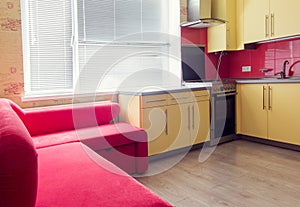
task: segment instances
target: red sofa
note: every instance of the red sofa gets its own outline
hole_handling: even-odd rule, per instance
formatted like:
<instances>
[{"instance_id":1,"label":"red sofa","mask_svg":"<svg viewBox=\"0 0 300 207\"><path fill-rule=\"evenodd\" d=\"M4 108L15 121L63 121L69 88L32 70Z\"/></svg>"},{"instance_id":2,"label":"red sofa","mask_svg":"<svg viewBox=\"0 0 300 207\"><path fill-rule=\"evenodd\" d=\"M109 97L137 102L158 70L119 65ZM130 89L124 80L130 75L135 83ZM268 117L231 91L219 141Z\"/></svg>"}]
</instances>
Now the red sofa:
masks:
<instances>
[{"instance_id":1,"label":"red sofa","mask_svg":"<svg viewBox=\"0 0 300 207\"><path fill-rule=\"evenodd\" d=\"M63 107L54 107L30 110L23 110L7 99L0 99L0 206L11 207L29 207L38 206L43 207L56 206L72 207L81 206L153 206L162 207L171 205L154 194L118 167L98 154L102 153L109 158L109 154L112 150L124 163L124 160L137 172L145 171L147 167L146 157L147 149L144 141L147 137L144 131L123 123L108 124L119 112L119 105L114 103L97 104L93 107L86 105L77 106L71 110L69 106ZM126 155L124 159L119 157L121 153Z\"/></svg>"},{"instance_id":2,"label":"red sofa","mask_svg":"<svg viewBox=\"0 0 300 207\"><path fill-rule=\"evenodd\" d=\"M147 133L143 130L135 127L126 123L120 123L108 124L120 113L120 108L117 103L107 102L102 102L46 107L23 110L12 102L10 104L23 122L32 138L36 149L39 149L51 146L55 146L68 143L81 142L88 146L99 154L111 161L130 174L137 173L142 173L146 171L148 166L148 158Z\"/></svg>"}]
</instances>

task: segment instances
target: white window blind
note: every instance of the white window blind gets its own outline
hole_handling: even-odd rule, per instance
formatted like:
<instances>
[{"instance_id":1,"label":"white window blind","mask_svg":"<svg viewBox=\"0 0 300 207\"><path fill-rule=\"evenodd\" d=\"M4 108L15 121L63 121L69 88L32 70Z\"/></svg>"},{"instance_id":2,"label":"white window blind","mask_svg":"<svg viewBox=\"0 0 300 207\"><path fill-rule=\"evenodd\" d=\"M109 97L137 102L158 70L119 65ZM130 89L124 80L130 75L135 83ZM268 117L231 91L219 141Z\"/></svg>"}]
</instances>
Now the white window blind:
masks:
<instances>
[{"instance_id":1,"label":"white window blind","mask_svg":"<svg viewBox=\"0 0 300 207\"><path fill-rule=\"evenodd\" d=\"M88 91L115 90L126 87L141 87L153 85L161 85L163 82L163 71L168 69L168 60L169 40L167 34L169 30L169 1L153 0L106 0L100 1L78 0L78 29L79 33L78 37L79 45L78 52L80 73L77 84L79 91Z\"/></svg>"},{"instance_id":2,"label":"white window blind","mask_svg":"<svg viewBox=\"0 0 300 207\"><path fill-rule=\"evenodd\" d=\"M91 93L106 90L115 90L122 86L134 87L138 86L159 85L164 83L164 71L169 70L169 60L170 40L167 34L175 29L179 33L179 0L68 0L38 0L22 1L22 18L25 83L25 96L39 96L64 94L69 92L78 93ZM178 3L178 11L174 12L174 7L169 6Z\"/></svg>"},{"instance_id":3,"label":"white window blind","mask_svg":"<svg viewBox=\"0 0 300 207\"><path fill-rule=\"evenodd\" d=\"M72 34L72 13L71 0L44 0L40 1L34 0L29 0L27 1L23 1L22 9L23 31L23 40L25 71L25 95L29 96L35 94L43 95L47 94L56 94L64 92L73 88L73 77L72 48L71 44Z\"/></svg>"},{"instance_id":4,"label":"white window blind","mask_svg":"<svg viewBox=\"0 0 300 207\"><path fill-rule=\"evenodd\" d=\"M78 10L78 19L79 41L98 41L102 42L109 41L131 41L160 41L160 39L154 39L149 35L145 37L141 34L144 32L151 32L168 33L169 29L169 1L173 0L103 0L100 1L96 0L78 0L77 6ZM136 37L131 35L136 34Z\"/></svg>"}]
</instances>

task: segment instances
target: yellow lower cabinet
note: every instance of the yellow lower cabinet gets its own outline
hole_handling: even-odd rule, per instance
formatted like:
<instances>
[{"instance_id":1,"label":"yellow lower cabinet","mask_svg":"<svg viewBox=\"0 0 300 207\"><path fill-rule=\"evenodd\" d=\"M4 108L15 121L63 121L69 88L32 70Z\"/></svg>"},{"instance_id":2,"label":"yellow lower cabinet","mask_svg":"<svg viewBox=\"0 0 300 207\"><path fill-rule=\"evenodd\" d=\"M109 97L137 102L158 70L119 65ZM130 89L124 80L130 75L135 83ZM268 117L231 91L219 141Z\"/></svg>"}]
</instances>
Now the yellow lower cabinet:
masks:
<instances>
[{"instance_id":1,"label":"yellow lower cabinet","mask_svg":"<svg viewBox=\"0 0 300 207\"><path fill-rule=\"evenodd\" d=\"M146 131L148 135L148 154L153 155L185 147L191 145L190 138L190 132L188 129L188 112L188 104L183 104L181 105L175 105L158 108L148 108L142 110L142 115L143 119L142 126Z\"/></svg>"},{"instance_id":2,"label":"yellow lower cabinet","mask_svg":"<svg viewBox=\"0 0 300 207\"><path fill-rule=\"evenodd\" d=\"M209 141L210 137L210 105L209 98L208 100L197 102L192 105L191 119L192 124L191 125L191 136L192 142L193 144L197 144L202 143L206 141Z\"/></svg>"},{"instance_id":3,"label":"yellow lower cabinet","mask_svg":"<svg viewBox=\"0 0 300 207\"><path fill-rule=\"evenodd\" d=\"M268 135L269 139L286 143L300 145L300 84L269 84L270 90L270 105L271 107L268 113L268 128L269 130Z\"/></svg>"},{"instance_id":4,"label":"yellow lower cabinet","mask_svg":"<svg viewBox=\"0 0 300 207\"><path fill-rule=\"evenodd\" d=\"M191 141L190 136L191 132L190 131L191 125L190 116L191 104L178 104L180 105L175 105L169 106L169 112L170 112L168 117L169 119L168 125L171 130L169 130L169 134L171 139L173 139L173 142L169 148L171 150L173 150L189 146L191 145Z\"/></svg>"},{"instance_id":5,"label":"yellow lower cabinet","mask_svg":"<svg viewBox=\"0 0 300 207\"><path fill-rule=\"evenodd\" d=\"M210 121L209 94L208 90L199 90L201 91L185 92L180 92L169 94L142 96L119 95L119 101L121 108L121 112L119 118L120 121L124 121L146 130L148 137L148 154L149 156L158 154L204 142L209 139Z\"/></svg>"},{"instance_id":6,"label":"yellow lower cabinet","mask_svg":"<svg viewBox=\"0 0 300 207\"><path fill-rule=\"evenodd\" d=\"M263 138L286 143L300 145L300 107L300 84L290 83L279 83L277 84L238 84L237 89L238 94L237 97L237 133L256 137Z\"/></svg>"},{"instance_id":7,"label":"yellow lower cabinet","mask_svg":"<svg viewBox=\"0 0 300 207\"><path fill-rule=\"evenodd\" d=\"M267 129L267 112L268 114L266 103L266 94L267 86L263 84L237 84L237 94L236 98L237 105L236 103L237 109L236 113L237 115L237 133L260 138L268 138Z\"/></svg>"},{"instance_id":8,"label":"yellow lower cabinet","mask_svg":"<svg viewBox=\"0 0 300 207\"><path fill-rule=\"evenodd\" d=\"M172 142L172 140L168 138L168 131L169 127L167 125L168 116L169 110L168 112L168 107L159 107L155 108L147 108L142 110L142 123L141 127L146 130L148 137L148 154L150 155L157 154L161 152L166 151Z\"/></svg>"}]
</instances>

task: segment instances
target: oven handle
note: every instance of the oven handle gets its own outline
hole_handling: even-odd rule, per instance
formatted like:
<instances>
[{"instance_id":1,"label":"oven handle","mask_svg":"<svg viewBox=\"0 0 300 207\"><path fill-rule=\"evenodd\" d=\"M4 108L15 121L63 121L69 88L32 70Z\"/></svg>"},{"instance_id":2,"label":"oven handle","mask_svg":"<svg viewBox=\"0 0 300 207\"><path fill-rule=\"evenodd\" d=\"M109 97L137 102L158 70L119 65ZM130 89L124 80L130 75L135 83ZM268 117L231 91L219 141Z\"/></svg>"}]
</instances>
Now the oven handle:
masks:
<instances>
[{"instance_id":1,"label":"oven handle","mask_svg":"<svg viewBox=\"0 0 300 207\"><path fill-rule=\"evenodd\" d=\"M216 97L223 97L228 96L232 96L238 94L235 92L230 93L218 94L217 93Z\"/></svg>"}]
</instances>

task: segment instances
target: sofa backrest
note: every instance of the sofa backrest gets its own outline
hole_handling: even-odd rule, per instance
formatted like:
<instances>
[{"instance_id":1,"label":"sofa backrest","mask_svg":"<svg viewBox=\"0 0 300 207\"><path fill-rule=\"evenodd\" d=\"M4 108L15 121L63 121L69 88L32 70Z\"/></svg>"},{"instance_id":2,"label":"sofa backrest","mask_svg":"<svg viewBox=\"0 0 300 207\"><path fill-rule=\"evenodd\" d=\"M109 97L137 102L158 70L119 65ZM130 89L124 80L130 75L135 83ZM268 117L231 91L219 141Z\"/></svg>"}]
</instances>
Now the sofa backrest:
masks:
<instances>
[{"instance_id":1,"label":"sofa backrest","mask_svg":"<svg viewBox=\"0 0 300 207\"><path fill-rule=\"evenodd\" d=\"M100 125L107 124L119 114L120 110L119 104L111 102L96 102L94 103L69 105L48 107L39 108L31 109L24 110L24 117L23 121L29 132L33 136L56 132L76 129L95 126Z\"/></svg>"},{"instance_id":2,"label":"sofa backrest","mask_svg":"<svg viewBox=\"0 0 300 207\"><path fill-rule=\"evenodd\" d=\"M23 123L19 117L11 107L11 102L6 99L0 99L0 206L11 207L21 206L24 207L34 207L36 202L38 178L37 175L37 153L33 144L31 137Z\"/></svg>"}]
</instances>

